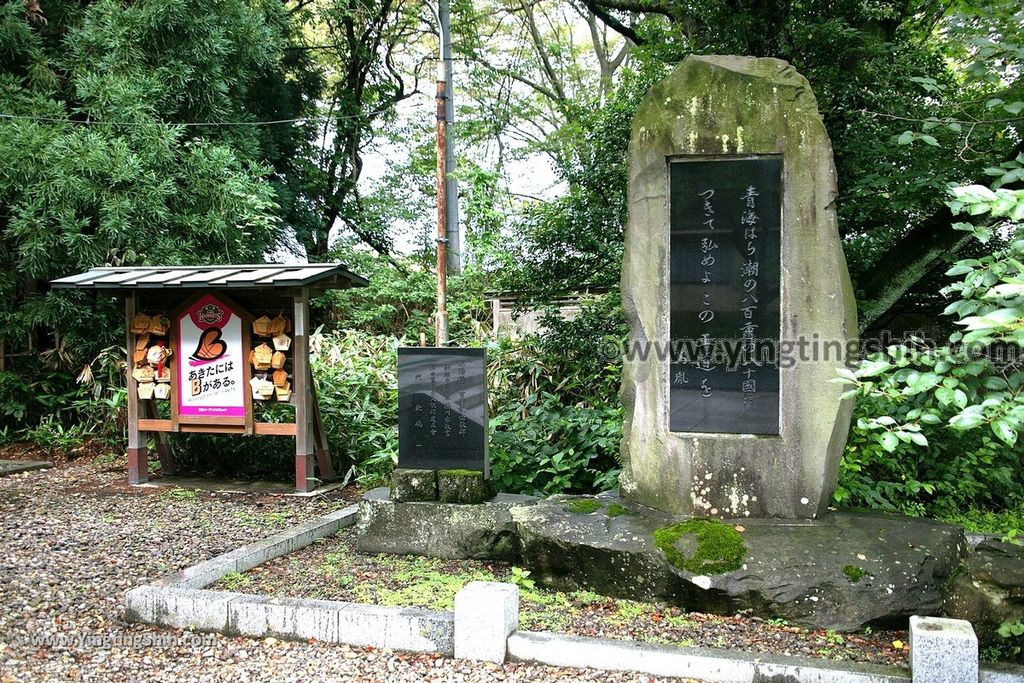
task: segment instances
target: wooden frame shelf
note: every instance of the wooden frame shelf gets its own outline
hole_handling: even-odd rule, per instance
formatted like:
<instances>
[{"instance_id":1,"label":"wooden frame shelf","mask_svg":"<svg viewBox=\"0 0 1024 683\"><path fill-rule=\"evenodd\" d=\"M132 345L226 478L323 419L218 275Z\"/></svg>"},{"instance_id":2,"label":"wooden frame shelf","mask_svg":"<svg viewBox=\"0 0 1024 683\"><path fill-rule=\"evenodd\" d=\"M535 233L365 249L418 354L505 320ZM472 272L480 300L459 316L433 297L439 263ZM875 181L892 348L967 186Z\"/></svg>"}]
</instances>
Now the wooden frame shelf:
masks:
<instances>
[{"instance_id":1,"label":"wooden frame shelf","mask_svg":"<svg viewBox=\"0 0 1024 683\"><path fill-rule=\"evenodd\" d=\"M343 264L252 265L188 267L182 266L136 267L103 267L54 281L52 287L112 292L124 300L126 321L125 338L127 353L127 447L129 484L140 484L149 480L149 434L153 437L164 475L175 473L175 460L168 433L208 433L226 435L287 436L295 439L295 485L298 492L308 492L322 481L331 481L334 475L309 360L309 300L311 292L367 286L367 280L349 271ZM243 326L241 357L245 363L244 382L244 419L237 416L180 415L180 377L175 379L173 366L169 419L161 416L155 399L138 397L138 385L131 372L135 364L132 356L137 343L130 326L137 311L169 311L173 324L165 338L175 354L182 354L178 320L189 305L208 294L237 312ZM279 315L286 311L291 313L291 398L276 403L288 403L295 408L295 421L279 423L255 422L250 383L253 373L247 358L252 344L251 327L254 315Z\"/></svg>"},{"instance_id":2,"label":"wooden frame shelf","mask_svg":"<svg viewBox=\"0 0 1024 683\"><path fill-rule=\"evenodd\" d=\"M244 425L207 425L179 424L176 429L171 419L139 419L138 424L139 431L146 432L216 433L227 434L246 434L246 429ZM257 422L252 425L255 435L280 436L295 436L297 432L297 423L277 423Z\"/></svg>"}]
</instances>

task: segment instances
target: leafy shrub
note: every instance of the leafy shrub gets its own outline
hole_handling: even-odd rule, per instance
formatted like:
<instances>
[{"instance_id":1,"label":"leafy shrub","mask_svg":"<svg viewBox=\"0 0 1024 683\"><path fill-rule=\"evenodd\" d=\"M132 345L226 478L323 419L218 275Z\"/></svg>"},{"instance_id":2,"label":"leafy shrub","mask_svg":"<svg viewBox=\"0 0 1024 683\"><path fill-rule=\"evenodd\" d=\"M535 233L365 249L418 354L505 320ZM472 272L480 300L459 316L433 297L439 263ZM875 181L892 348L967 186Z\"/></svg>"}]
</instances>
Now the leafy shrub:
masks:
<instances>
[{"instance_id":1,"label":"leafy shrub","mask_svg":"<svg viewBox=\"0 0 1024 683\"><path fill-rule=\"evenodd\" d=\"M92 441L116 449L123 448L125 429L124 349L110 347L101 351L75 380L73 376L38 363L33 367L21 367L19 372L10 371L0 372L0 431L5 432L7 440L20 439L48 449L52 454L61 453L69 457L86 442Z\"/></svg>"},{"instance_id":2,"label":"leafy shrub","mask_svg":"<svg viewBox=\"0 0 1024 683\"><path fill-rule=\"evenodd\" d=\"M1020 502L1021 456L1018 435L1024 424L1024 371L1020 364L1024 338L1024 191L968 186L951 189L950 209L976 217L987 216L988 222L956 224L992 251L980 258L959 260L945 274L957 278L942 293L955 299L945 310L963 330L953 333L945 345L931 347L920 340L892 346L849 369L842 368L836 381L850 386L845 396L858 396L860 414L843 463L837 500L916 512L938 512L975 507L999 509ZM1010 165L1024 172L1024 154Z\"/></svg>"},{"instance_id":3,"label":"leafy shrub","mask_svg":"<svg viewBox=\"0 0 1024 683\"><path fill-rule=\"evenodd\" d=\"M1019 455L989 434L978 431L958 433L936 424L922 424L920 434L927 439L928 448L917 448L915 443L898 439L891 451L878 438L878 432L869 425L873 415L900 415L902 409L878 397L860 399L855 410L854 420L841 465L834 500L838 505L875 508L915 515L930 514L940 515L973 508L998 509L1019 499L1024 481L1019 464Z\"/></svg>"},{"instance_id":4,"label":"leafy shrub","mask_svg":"<svg viewBox=\"0 0 1024 683\"><path fill-rule=\"evenodd\" d=\"M622 364L605 360L600 352L609 336L621 340L626 332L619 309L617 292L583 301L579 315L570 321L551 314L543 318L544 333L515 341L503 340L494 350L489 374L492 435L490 445L492 468L499 490L549 495L562 492L583 493L606 490L617 486L619 443L621 439L623 413L618 396Z\"/></svg>"}]
</instances>

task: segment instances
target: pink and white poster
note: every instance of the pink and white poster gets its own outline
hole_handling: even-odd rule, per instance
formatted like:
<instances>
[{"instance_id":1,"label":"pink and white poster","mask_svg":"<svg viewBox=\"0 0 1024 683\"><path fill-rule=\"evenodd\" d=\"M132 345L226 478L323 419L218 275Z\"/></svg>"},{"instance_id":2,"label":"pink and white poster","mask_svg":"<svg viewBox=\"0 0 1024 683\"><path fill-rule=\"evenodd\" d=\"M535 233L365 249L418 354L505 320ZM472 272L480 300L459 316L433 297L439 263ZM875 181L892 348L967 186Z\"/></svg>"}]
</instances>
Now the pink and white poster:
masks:
<instances>
[{"instance_id":1,"label":"pink and white poster","mask_svg":"<svg viewBox=\"0 0 1024 683\"><path fill-rule=\"evenodd\" d=\"M176 376L179 418L200 417L245 418L246 390L244 375L246 360L243 356L243 322L238 312L213 295L206 294L175 320L178 344Z\"/></svg>"}]
</instances>

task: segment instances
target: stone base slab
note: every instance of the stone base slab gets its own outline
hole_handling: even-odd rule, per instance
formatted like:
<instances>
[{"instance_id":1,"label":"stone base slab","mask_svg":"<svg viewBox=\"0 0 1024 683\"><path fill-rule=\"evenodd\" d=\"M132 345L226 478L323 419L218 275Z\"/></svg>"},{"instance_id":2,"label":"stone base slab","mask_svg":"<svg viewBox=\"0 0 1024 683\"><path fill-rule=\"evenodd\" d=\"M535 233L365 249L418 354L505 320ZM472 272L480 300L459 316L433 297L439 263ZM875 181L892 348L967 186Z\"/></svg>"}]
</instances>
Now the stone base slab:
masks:
<instances>
[{"instance_id":1,"label":"stone base slab","mask_svg":"<svg viewBox=\"0 0 1024 683\"><path fill-rule=\"evenodd\" d=\"M501 494L484 503L475 505L449 504L433 502L392 502L387 488L379 488L366 493L359 505L357 550L369 554L419 555L449 559L489 559L517 562L519 557L518 533L512 517L512 509L534 504L537 499L532 497Z\"/></svg>"}]
</instances>

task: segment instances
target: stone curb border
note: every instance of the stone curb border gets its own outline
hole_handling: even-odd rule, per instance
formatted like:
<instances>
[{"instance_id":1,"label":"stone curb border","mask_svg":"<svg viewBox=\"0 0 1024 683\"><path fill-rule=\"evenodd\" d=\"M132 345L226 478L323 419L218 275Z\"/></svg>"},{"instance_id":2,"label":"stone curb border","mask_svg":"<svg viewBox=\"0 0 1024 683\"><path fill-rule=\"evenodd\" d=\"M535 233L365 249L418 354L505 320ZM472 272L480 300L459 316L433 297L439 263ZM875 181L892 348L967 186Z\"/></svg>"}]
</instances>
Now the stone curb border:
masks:
<instances>
[{"instance_id":1,"label":"stone curb border","mask_svg":"<svg viewBox=\"0 0 1024 683\"><path fill-rule=\"evenodd\" d=\"M0 460L0 477L13 475L45 469L53 468L55 463L47 461L27 461L5 460Z\"/></svg>"},{"instance_id":2,"label":"stone curb border","mask_svg":"<svg viewBox=\"0 0 1024 683\"><path fill-rule=\"evenodd\" d=\"M259 596L227 591L202 590L230 573L245 571L271 559L295 551L355 523L359 506L353 505L175 573L152 584L130 590L125 594L126 621L252 637L272 637L437 654L499 663L508 660L566 667L635 672L668 677L695 677L711 683L753 683L757 681L784 680L794 683L905 683L940 680L935 670L910 673L894 667L783 656L772 656L693 647L678 647L609 639L517 631L519 595L515 585L489 582L471 582L456 597L454 613L415 608L390 607L323 600ZM1024 683L1024 668L983 664L976 680L980 683Z\"/></svg>"},{"instance_id":3,"label":"stone curb border","mask_svg":"<svg viewBox=\"0 0 1024 683\"><path fill-rule=\"evenodd\" d=\"M273 637L296 640L315 639L322 642L421 652L434 652L449 656L454 655L454 623L453 614L415 608L387 607L322 600L265 597L226 591L202 590L232 572L244 572L267 561L302 548L355 523L359 506L353 505L174 573L152 584L129 590L125 596L125 620L130 622L254 637Z\"/></svg>"}]
</instances>

